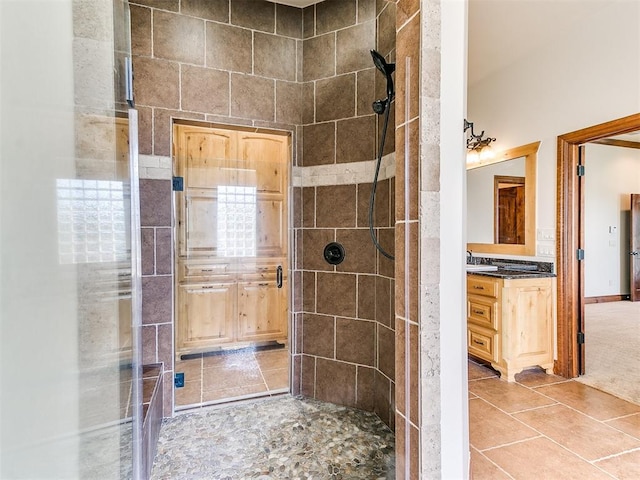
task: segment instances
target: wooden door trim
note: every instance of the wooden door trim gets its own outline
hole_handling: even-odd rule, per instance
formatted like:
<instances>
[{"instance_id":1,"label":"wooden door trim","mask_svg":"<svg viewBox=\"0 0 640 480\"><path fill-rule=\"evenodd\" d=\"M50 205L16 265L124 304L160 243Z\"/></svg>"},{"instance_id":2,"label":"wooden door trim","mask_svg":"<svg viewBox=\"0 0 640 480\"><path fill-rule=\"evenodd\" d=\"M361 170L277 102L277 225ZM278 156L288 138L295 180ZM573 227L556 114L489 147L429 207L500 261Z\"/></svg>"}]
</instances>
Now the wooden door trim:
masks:
<instances>
[{"instance_id":1,"label":"wooden door trim","mask_svg":"<svg viewBox=\"0 0 640 480\"><path fill-rule=\"evenodd\" d=\"M557 303L557 343L558 357L554 372L568 378L579 376L579 364L577 336L579 330L580 312L584 300L579 291L579 262L576 256L576 250L580 247L583 234L581 227L580 214L584 193L579 184L579 178L576 173L579 160L579 146L585 143L597 141L609 136L622 134L640 130L640 113L565 134L557 138L557 215L556 230L557 286L558 290Z\"/></svg>"},{"instance_id":2,"label":"wooden door trim","mask_svg":"<svg viewBox=\"0 0 640 480\"><path fill-rule=\"evenodd\" d=\"M640 229L638 225L640 213L637 208L637 205L640 205L640 194L631 193L630 196L630 221L629 238L630 242L629 255L633 252L640 251L640 245L635 241L640 235ZM629 300L635 302L640 302L640 295L638 292L637 262L640 262L640 259L632 256L630 259L630 270L629 274L630 288Z\"/></svg>"}]
</instances>

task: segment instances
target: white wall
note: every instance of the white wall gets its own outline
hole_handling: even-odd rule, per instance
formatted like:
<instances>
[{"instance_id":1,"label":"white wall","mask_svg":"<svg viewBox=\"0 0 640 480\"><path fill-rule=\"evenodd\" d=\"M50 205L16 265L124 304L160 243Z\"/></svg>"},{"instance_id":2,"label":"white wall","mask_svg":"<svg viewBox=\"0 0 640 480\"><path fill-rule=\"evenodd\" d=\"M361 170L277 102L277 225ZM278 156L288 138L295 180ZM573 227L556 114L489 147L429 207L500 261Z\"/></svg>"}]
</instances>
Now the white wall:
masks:
<instances>
[{"instance_id":1,"label":"white wall","mask_svg":"<svg viewBox=\"0 0 640 480\"><path fill-rule=\"evenodd\" d=\"M629 294L629 223L630 193L640 193L640 150L592 144L588 144L586 148L585 207L585 297Z\"/></svg>"},{"instance_id":2,"label":"white wall","mask_svg":"<svg viewBox=\"0 0 640 480\"><path fill-rule=\"evenodd\" d=\"M557 136L562 134L636 113L640 111L640 1L624 1L595 0L588 2L575 2L576 8L582 8L580 21L567 25L551 38L543 39L540 46L523 58L468 87L468 119L489 135L497 138L496 149L501 150L541 140L538 156L537 200L537 229L554 229L556 222L556 190ZM536 2L536 9L553 9L555 2ZM524 22L525 18L512 18L512 22ZM486 30L490 31L495 27L486 23ZM510 38L504 38L504 44L508 46Z\"/></svg>"},{"instance_id":3,"label":"white wall","mask_svg":"<svg viewBox=\"0 0 640 480\"><path fill-rule=\"evenodd\" d=\"M436 355L429 351L429 343L422 341L427 335L422 334L421 372L436 370L439 362L439 378L422 377L422 429L431 429L430 421L440 413L440 479L463 479L469 477L469 431L465 300L466 296L466 276L464 272L466 227L465 222L465 154L462 128L466 101L465 95L467 2L462 0L440 2L440 39L436 33L438 27L429 24L429 12L437 11L434 2L422 1L423 19L422 48L441 48L439 118L433 105L422 109L421 126L423 140L435 134L438 123L440 142L440 188L437 213L429 208L435 199L427 192L421 192L421 219L423 248L431 248L435 236L440 252L438 266L430 265L425 254L421 259L421 332L425 331L434 318L439 319L440 353ZM437 446L429 442L432 437L423 433L421 438L422 468L421 478L429 478L426 464L436 461ZM438 271L438 288L431 288L424 280L425 272ZM439 391L440 397L432 404L427 404L425 390L432 396ZM437 304L439 312L432 312ZM438 225L434 219L434 214L439 219ZM422 78L429 79L424 73Z\"/></svg>"}]
</instances>

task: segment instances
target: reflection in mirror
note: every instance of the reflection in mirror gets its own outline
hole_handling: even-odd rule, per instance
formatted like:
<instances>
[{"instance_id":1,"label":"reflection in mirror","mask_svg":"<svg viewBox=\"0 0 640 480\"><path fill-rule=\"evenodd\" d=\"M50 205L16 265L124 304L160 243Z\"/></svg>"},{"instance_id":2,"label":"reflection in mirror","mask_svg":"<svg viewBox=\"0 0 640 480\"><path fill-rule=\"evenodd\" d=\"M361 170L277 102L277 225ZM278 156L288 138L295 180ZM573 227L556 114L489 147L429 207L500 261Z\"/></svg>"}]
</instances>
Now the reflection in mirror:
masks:
<instances>
[{"instance_id":1,"label":"reflection in mirror","mask_svg":"<svg viewBox=\"0 0 640 480\"><path fill-rule=\"evenodd\" d=\"M519 255L535 255L535 204L537 152L540 142L529 144L504 151L491 160L467 166L467 232L468 240L467 249L476 253L495 253Z\"/></svg>"},{"instance_id":2,"label":"reflection in mirror","mask_svg":"<svg viewBox=\"0 0 640 480\"><path fill-rule=\"evenodd\" d=\"M525 238L525 213L524 209L525 201L525 176L511 176L495 175L494 178L494 243L517 244L524 244Z\"/></svg>"}]
</instances>

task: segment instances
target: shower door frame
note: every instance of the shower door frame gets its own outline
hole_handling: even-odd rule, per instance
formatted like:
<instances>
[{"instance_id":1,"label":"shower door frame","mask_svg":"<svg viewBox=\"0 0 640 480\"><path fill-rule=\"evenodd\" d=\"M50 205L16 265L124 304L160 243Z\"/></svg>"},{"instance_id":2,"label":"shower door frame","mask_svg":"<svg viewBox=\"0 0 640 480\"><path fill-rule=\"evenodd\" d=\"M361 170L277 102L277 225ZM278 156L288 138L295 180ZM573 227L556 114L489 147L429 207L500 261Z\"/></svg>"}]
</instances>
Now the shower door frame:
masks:
<instances>
[{"instance_id":1,"label":"shower door frame","mask_svg":"<svg viewBox=\"0 0 640 480\"><path fill-rule=\"evenodd\" d=\"M208 128L214 130L223 130L238 133L243 132L261 134L276 135L287 139L287 157L283 165L286 169L286 178L283 188L285 199L285 207L282 213L282 217L286 223L283 233L284 238L287 243L284 253L285 266L282 276L282 280L285 285L286 291L284 302L286 309L284 320L286 330L284 338L287 345L291 342L292 327L291 323L292 309L292 253L291 182L291 167L293 155L292 147L293 143L293 132L285 130L246 127L226 124L195 122L186 120L174 119L171 131L174 137L172 142L174 146L173 159L173 171L176 176L178 171L177 139L175 137L176 127L182 126L198 128ZM180 206L176 194L181 192L173 192L172 200L174 214L176 219L174 227L175 240L174 245L174 307L175 329L174 339L176 360L180 359L182 355L192 353L198 354L225 348L229 344L246 344L250 346L260 342L260 338L243 340L239 339L232 342L223 342L211 347L195 348L189 351L179 350L178 336L180 328L180 313L181 309L178 299L178 294L181 280L180 265L180 227L178 223ZM259 282L260 285L271 278L270 274ZM265 273L257 272L255 274L264 277ZM246 281L238 280L238 286ZM258 279L250 282L257 283Z\"/></svg>"}]
</instances>

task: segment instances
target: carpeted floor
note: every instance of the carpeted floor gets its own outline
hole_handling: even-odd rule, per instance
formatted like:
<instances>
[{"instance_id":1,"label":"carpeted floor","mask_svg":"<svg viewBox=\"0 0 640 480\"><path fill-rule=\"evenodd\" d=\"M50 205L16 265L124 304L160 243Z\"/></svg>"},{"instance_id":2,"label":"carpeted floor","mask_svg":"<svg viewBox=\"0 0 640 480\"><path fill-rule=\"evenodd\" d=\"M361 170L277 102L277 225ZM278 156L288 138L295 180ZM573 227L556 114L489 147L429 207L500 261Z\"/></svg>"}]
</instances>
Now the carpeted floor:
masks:
<instances>
[{"instance_id":1,"label":"carpeted floor","mask_svg":"<svg viewBox=\"0 0 640 480\"><path fill-rule=\"evenodd\" d=\"M589 304L585 305L585 338L586 360L586 374L575 379L576 380L634 403L640 405L640 302L623 301Z\"/></svg>"}]
</instances>

